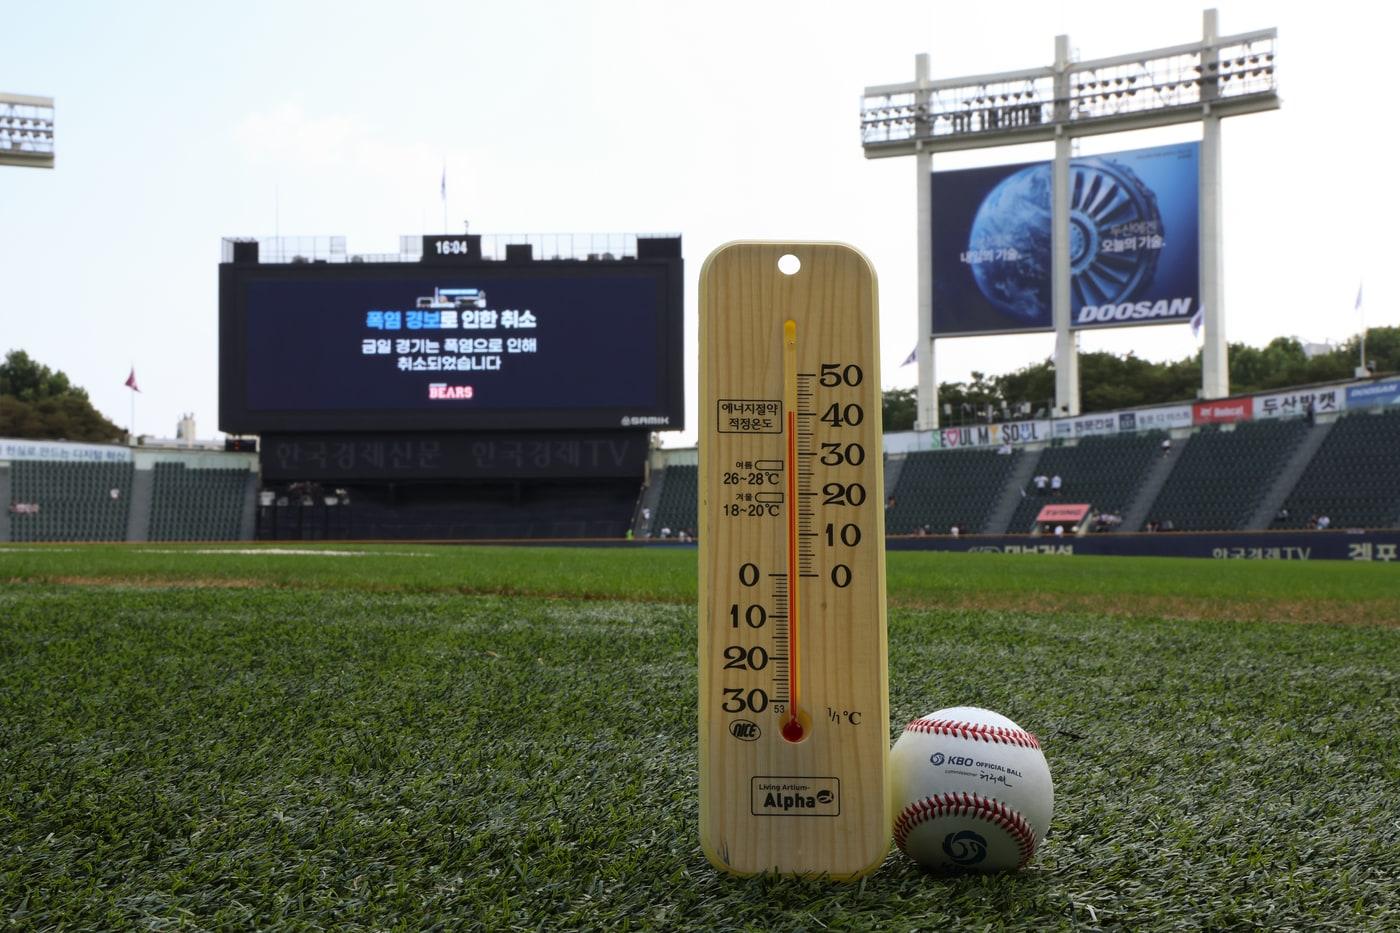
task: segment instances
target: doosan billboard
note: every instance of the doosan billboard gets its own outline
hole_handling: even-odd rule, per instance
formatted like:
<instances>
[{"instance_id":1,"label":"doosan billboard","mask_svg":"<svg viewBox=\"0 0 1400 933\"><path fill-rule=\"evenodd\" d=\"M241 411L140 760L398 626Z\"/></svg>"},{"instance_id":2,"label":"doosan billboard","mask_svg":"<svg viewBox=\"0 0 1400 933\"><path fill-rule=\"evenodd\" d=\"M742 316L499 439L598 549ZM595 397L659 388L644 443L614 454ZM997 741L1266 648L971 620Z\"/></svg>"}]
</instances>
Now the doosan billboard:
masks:
<instances>
[{"instance_id":1,"label":"doosan billboard","mask_svg":"<svg viewBox=\"0 0 1400 933\"><path fill-rule=\"evenodd\" d=\"M1072 159L1070 166L1070 243L1072 327L1079 328L1189 322L1198 309L1199 254L1198 197L1199 144L1195 142ZM1051 330L1051 162L1041 162L932 173L933 329L936 336Z\"/></svg>"}]
</instances>

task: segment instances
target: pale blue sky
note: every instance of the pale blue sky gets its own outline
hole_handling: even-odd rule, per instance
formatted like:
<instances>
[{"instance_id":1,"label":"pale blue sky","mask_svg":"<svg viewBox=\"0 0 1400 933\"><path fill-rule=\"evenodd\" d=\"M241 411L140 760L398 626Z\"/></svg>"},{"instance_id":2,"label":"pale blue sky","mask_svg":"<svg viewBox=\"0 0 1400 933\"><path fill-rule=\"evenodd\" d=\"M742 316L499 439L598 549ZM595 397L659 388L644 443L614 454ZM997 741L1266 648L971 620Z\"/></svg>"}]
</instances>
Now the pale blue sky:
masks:
<instances>
[{"instance_id":1,"label":"pale blue sky","mask_svg":"<svg viewBox=\"0 0 1400 933\"><path fill-rule=\"evenodd\" d=\"M735 238L838 239L860 246L874 261L881 283L884 384L913 385L915 368L899 366L915 341L914 178L911 160L866 161L859 143L858 108L864 86L911 80L915 53L930 52L934 78L1049 65L1056 33L1068 33L1079 58L1094 58L1191 41L1200 34L1202 4L1162 2L1148 19L1141 4L1006 1L1002 3L244 3L240 4L5 2L0 10L0 90L56 98L56 170L0 169L0 351L21 347L88 388L97 406L120 425L128 422L127 368L134 361L140 383L137 429L170 437L181 412L194 411L201 436L213 436L217 420L216 269L223 235L346 235L354 252L393 252L399 236L442 227L439 180L447 164L450 228L469 218L474 232L680 232L685 238L690 429L668 443L694 442L695 279L709 250ZM1282 111L1226 121L1224 136L1226 297L1229 340L1263 344L1278 334L1339 341L1359 329L1352 301L1364 276L1366 323L1400 325L1400 293L1391 270L1400 193L1382 65L1391 52L1400 15L1380 3L1289 4L1220 0L1220 28L1226 34L1278 26ZM1050 355L1050 335L943 341L937 359L940 381L1007 371ZM1176 326L1087 334L1082 345L1166 360L1194 352L1188 328ZM1197 138L1196 127L1086 141L1085 153ZM1045 146L936 159L936 169L1045 158Z\"/></svg>"}]
</instances>

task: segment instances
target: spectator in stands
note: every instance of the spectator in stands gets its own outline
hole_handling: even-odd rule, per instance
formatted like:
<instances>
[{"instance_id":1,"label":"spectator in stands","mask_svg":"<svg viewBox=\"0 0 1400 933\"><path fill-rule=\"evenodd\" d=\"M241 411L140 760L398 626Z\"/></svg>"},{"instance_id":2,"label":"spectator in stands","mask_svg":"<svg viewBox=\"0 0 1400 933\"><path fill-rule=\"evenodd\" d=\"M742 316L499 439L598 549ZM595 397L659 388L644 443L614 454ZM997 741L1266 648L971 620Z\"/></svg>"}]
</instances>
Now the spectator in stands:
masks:
<instances>
[{"instance_id":1,"label":"spectator in stands","mask_svg":"<svg viewBox=\"0 0 1400 933\"><path fill-rule=\"evenodd\" d=\"M1051 479L1050 483L1051 489L1053 495L1060 495L1062 487L1062 479L1059 474L1055 474Z\"/></svg>"},{"instance_id":2,"label":"spectator in stands","mask_svg":"<svg viewBox=\"0 0 1400 933\"><path fill-rule=\"evenodd\" d=\"M1285 523L1289 520L1290 516L1289 510L1285 507L1284 508L1280 508L1275 518L1275 522L1281 524Z\"/></svg>"},{"instance_id":3,"label":"spectator in stands","mask_svg":"<svg viewBox=\"0 0 1400 933\"><path fill-rule=\"evenodd\" d=\"M1111 511L1105 511L1098 514L1094 529L1095 531L1102 532L1110 531L1120 525L1122 521L1121 515Z\"/></svg>"},{"instance_id":4,"label":"spectator in stands","mask_svg":"<svg viewBox=\"0 0 1400 933\"><path fill-rule=\"evenodd\" d=\"M885 507L887 511L891 510L895 507L896 499L894 495L888 495Z\"/></svg>"},{"instance_id":5,"label":"spectator in stands","mask_svg":"<svg viewBox=\"0 0 1400 933\"><path fill-rule=\"evenodd\" d=\"M1318 516L1314 512L1309 518L1306 524L1306 529L1312 530L1317 528L1318 520Z\"/></svg>"},{"instance_id":6,"label":"spectator in stands","mask_svg":"<svg viewBox=\"0 0 1400 933\"><path fill-rule=\"evenodd\" d=\"M1330 517L1325 514L1322 514L1317 517L1316 526L1318 530L1325 530L1330 527Z\"/></svg>"},{"instance_id":7,"label":"spectator in stands","mask_svg":"<svg viewBox=\"0 0 1400 933\"><path fill-rule=\"evenodd\" d=\"M1161 523L1160 530L1164 532L1171 532L1176 529L1172 520L1168 518Z\"/></svg>"},{"instance_id":8,"label":"spectator in stands","mask_svg":"<svg viewBox=\"0 0 1400 933\"><path fill-rule=\"evenodd\" d=\"M1163 457L1167 456L1170 452L1172 445L1170 437L1163 437L1160 447L1161 449L1161 454Z\"/></svg>"},{"instance_id":9,"label":"spectator in stands","mask_svg":"<svg viewBox=\"0 0 1400 933\"><path fill-rule=\"evenodd\" d=\"M1043 474L1039 474L1033 478L1033 482L1037 491L1037 495L1044 495L1049 482L1049 478Z\"/></svg>"},{"instance_id":10,"label":"spectator in stands","mask_svg":"<svg viewBox=\"0 0 1400 933\"><path fill-rule=\"evenodd\" d=\"M950 528L950 535L957 538L960 534L960 526L957 524L953 524Z\"/></svg>"},{"instance_id":11,"label":"spectator in stands","mask_svg":"<svg viewBox=\"0 0 1400 933\"><path fill-rule=\"evenodd\" d=\"M1063 524L1057 524L1054 529L1054 535L1058 538L1063 537L1065 530Z\"/></svg>"},{"instance_id":12,"label":"spectator in stands","mask_svg":"<svg viewBox=\"0 0 1400 933\"><path fill-rule=\"evenodd\" d=\"M1012 445L1004 440L997 450L997 455L1011 455L1013 451Z\"/></svg>"}]
</instances>

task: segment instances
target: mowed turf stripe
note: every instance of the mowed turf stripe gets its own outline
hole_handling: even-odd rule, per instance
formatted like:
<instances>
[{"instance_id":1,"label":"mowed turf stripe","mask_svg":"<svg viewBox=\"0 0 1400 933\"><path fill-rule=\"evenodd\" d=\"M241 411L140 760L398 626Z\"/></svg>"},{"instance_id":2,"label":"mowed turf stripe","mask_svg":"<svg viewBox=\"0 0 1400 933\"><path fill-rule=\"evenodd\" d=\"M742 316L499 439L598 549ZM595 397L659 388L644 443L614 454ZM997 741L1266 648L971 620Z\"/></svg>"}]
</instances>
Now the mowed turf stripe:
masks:
<instances>
[{"instance_id":1,"label":"mowed turf stripe","mask_svg":"<svg viewBox=\"0 0 1400 933\"><path fill-rule=\"evenodd\" d=\"M690 605L335 589L211 590L0 585L0 917L19 927L516 928L866 929L991 928L1388 928L1400 923L1400 751L1393 727L1400 715L1400 647L1393 629L1130 618L1114 613L897 608L890 615L892 722L957 702L1001 710L1040 734L1057 781L1057 814L1043 853L1027 872L1002 878L931 878L897 856L861 885L719 877L703 860L695 833L695 622Z\"/></svg>"},{"instance_id":2,"label":"mowed turf stripe","mask_svg":"<svg viewBox=\"0 0 1400 933\"><path fill-rule=\"evenodd\" d=\"M199 586L241 588L260 586L380 592L431 592L688 603L696 600L696 550L677 547L595 548L391 545L299 547L290 555L283 546L251 547L245 543L225 548L119 545L13 547L0 556L0 581L100 586ZM888 556L888 595L891 605L1052 612L1105 612L1149 618L1228 619L1400 626L1400 568L1388 565L1330 561L1215 561L1166 558L1129 558L891 552Z\"/></svg>"}]
</instances>

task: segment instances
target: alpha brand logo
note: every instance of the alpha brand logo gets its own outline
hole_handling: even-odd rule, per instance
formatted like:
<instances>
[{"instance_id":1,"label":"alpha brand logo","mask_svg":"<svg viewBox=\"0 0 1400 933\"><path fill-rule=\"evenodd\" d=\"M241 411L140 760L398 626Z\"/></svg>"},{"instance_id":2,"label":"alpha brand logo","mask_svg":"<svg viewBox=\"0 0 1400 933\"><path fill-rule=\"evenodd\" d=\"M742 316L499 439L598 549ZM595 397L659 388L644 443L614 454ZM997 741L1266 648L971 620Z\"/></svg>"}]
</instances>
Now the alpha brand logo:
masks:
<instances>
[{"instance_id":1,"label":"alpha brand logo","mask_svg":"<svg viewBox=\"0 0 1400 933\"><path fill-rule=\"evenodd\" d=\"M1136 320L1187 318L1191 316L1192 297L1153 300L1150 301L1129 302L1082 306L1075 321L1079 324L1106 323Z\"/></svg>"},{"instance_id":2,"label":"alpha brand logo","mask_svg":"<svg viewBox=\"0 0 1400 933\"><path fill-rule=\"evenodd\" d=\"M760 727L755 723L742 719L731 722L729 728L730 735L739 740L749 742L756 741L761 735Z\"/></svg>"},{"instance_id":3,"label":"alpha brand logo","mask_svg":"<svg viewBox=\"0 0 1400 933\"><path fill-rule=\"evenodd\" d=\"M803 816L834 817L840 815L840 780L834 777L818 777L758 776L751 779L751 814L758 816Z\"/></svg>"}]
</instances>

